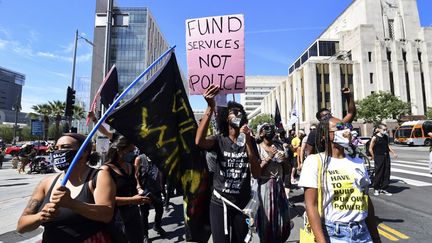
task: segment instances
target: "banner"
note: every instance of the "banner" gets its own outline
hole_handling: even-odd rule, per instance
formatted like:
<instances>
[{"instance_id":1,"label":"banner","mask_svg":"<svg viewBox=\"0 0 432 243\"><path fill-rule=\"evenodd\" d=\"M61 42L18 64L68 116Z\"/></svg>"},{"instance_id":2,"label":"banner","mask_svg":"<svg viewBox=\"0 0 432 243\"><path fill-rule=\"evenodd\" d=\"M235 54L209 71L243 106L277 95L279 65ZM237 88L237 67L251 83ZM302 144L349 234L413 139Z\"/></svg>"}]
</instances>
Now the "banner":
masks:
<instances>
[{"instance_id":1,"label":"banner","mask_svg":"<svg viewBox=\"0 0 432 243\"><path fill-rule=\"evenodd\" d=\"M184 197L184 205L186 232L187 240L207 242L210 235L209 226L209 211L210 194L207 165L203 153L195 144L197 125L184 88L174 53L172 53L170 58L159 71L148 81L141 88L131 99L121 106L116 108L106 120L108 124L131 141L145 153L165 174L174 186L181 183Z\"/></svg>"},{"instance_id":2,"label":"banner","mask_svg":"<svg viewBox=\"0 0 432 243\"><path fill-rule=\"evenodd\" d=\"M283 125L281 116L277 100L276 101L275 116L274 121L275 119L275 126L278 128L282 128L283 130Z\"/></svg>"},{"instance_id":3,"label":"banner","mask_svg":"<svg viewBox=\"0 0 432 243\"><path fill-rule=\"evenodd\" d=\"M221 89L219 94L238 93L243 93L245 89L245 69L244 46L244 18L242 14L230 15L191 19L186 20L186 43L188 70L189 90L190 94L202 94L212 84L218 85Z\"/></svg>"}]
</instances>

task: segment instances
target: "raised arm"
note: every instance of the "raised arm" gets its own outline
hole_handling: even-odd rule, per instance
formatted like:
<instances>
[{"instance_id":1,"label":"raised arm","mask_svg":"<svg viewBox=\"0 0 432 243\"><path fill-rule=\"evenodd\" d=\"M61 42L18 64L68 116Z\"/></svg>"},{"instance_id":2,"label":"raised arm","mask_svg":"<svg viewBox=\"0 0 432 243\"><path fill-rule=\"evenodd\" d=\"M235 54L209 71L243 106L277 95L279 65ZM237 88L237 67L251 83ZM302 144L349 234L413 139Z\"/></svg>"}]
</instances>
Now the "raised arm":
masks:
<instances>
[{"instance_id":1,"label":"raised arm","mask_svg":"<svg viewBox=\"0 0 432 243\"><path fill-rule=\"evenodd\" d=\"M113 136L113 133L109 131L102 125L100 127L99 125L98 131L100 132L111 140L112 140ZM93 111L90 111L88 114L88 116L93 122L95 125L98 121L98 120L95 115Z\"/></svg>"},{"instance_id":2,"label":"raised arm","mask_svg":"<svg viewBox=\"0 0 432 243\"><path fill-rule=\"evenodd\" d=\"M343 97L345 97L348 103L348 111L346 115L343 119L343 122L347 123L351 123L354 119L356 115L356 108L352 92L351 91L349 88L344 88L343 90L342 88L342 93Z\"/></svg>"},{"instance_id":3,"label":"raised arm","mask_svg":"<svg viewBox=\"0 0 432 243\"><path fill-rule=\"evenodd\" d=\"M217 86L211 85L205 92L203 95L208 105L203 117L200 123L199 124L196 135L195 140L196 145L206 150L209 150L213 148L215 144L215 140L210 137L208 139L206 136L211 117L214 112L215 108L215 102L214 98L217 94L219 91L219 87Z\"/></svg>"},{"instance_id":4,"label":"raised arm","mask_svg":"<svg viewBox=\"0 0 432 243\"><path fill-rule=\"evenodd\" d=\"M374 135L371 140L369 148L369 152L371 155L372 160L374 160L374 154L373 149L375 145L376 141L376 137Z\"/></svg>"}]
</instances>

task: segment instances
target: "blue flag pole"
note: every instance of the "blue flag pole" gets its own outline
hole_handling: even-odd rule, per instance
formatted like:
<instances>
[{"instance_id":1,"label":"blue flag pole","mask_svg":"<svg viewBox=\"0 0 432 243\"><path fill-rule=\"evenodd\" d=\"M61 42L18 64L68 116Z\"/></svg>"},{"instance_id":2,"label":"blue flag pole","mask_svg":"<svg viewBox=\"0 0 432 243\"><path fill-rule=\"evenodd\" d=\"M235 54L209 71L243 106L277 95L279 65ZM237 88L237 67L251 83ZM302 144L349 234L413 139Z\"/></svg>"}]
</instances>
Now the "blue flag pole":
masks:
<instances>
[{"instance_id":1,"label":"blue flag pole","mask_svg":"<svg viewBox=\"0 0 432 243\"><path fill-rule=\"evenodd\" d=\"M90 141L98 129L111 112L114 110L117 105L132 88L134 86L162 59L168 54L172 52L176 46L174 45L166 51L157 59L144 71L117 97L112 104L98 121L89 134L79 149L65 175L65 176L61 182L61 186L65 186L75 166L85 149L87 145Z\"/></svg>"}]
</instances>

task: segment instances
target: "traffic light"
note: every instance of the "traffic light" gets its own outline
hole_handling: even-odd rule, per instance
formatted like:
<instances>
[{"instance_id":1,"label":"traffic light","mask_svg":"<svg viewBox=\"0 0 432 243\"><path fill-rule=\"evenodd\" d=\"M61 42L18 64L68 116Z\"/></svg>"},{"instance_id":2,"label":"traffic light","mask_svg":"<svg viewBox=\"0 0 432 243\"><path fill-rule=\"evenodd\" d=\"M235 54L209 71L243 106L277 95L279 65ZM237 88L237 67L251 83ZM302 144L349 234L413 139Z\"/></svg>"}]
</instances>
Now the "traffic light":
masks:
<instances>
[{"instance_id":1,"label":"traffic light","mask_svg":"<svg viewBox=\"0 0 432 243\"><path fill-rule=\"evenodd\" d=\"M72 88L68 86L67 91L66 103L65 112L65 116L72 116L73 114L73 106L75 103L75 93L76 91L72 89Z\"/></svg>"}]
</instances>

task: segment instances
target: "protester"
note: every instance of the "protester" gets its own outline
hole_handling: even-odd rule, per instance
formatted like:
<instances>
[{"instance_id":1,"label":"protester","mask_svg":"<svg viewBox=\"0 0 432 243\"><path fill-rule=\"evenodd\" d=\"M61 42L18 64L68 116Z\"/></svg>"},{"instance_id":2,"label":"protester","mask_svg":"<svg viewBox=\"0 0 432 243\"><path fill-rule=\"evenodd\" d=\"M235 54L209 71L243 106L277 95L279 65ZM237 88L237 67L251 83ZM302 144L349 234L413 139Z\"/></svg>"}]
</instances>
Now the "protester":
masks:
<instances>
[{"instance_id":1,"label":"protester","mask_svg":"<svg viewBox=\"0 0 432 243\"><path fill-rule=\"evenodd\" d=\"M118 212L124 225L124 232L127 239L130 243L138 242L142 243L145 239L138 205L150 203L150 198L138 194L134 166L129 161L133 161L135 157L135 146L131 143L123 136L119 136L111 145L108 151L105 164L101 166L101 169L110 173L116 185L116 195L115 199L116 203L116 213ZM123 229L118 229L120 224L116 224L117 230L116 234Z\"/></svg>"},{"instance_id":2,"label":"protester","mask_svg":"<svg viewBox=\"0 0 432 243\"><path fill-rule=\"evenodd\" d=\"M345 123L351 123L354 119L356 115L356 108L353 96L351 90L348 88L343 88L341 91L343 100L346 100L348 104L348 111L342 121ZM305 154L313 154L317 152L315 148L316 135L316 131L311 131L309 134L308 139L306 142L305 150ZM324 108L322 109L321 109L316 113L316 117L318 121L326 120L330 119L332 116L330 109ZM320 151L318 152L322 152L324 151Z\"/></svg>"},{"instance_id":3,"label":"protester","mask_svg":"<svg viewBox=\"0 0 432 243\"><path fill-rule=\"evenodd\" d=\"M153 229L161 236L165 236L166 234L165 230L161 226L163 213L162 188L162 183L158 167L146 155L142 154L135 158L135 164L136 176L138 184L137 187L139 195L142 195L149 198L156 212L155 216ZM141 212L141 216L143 227L144 238L148 238L148 217L150 208L150 204L144 204L139 206Z\"/></svg>"},{"instance_id":4,"label":"protester","mask_svg":"<svg viewBox=\"0 0 432 243\"><path fill-rule=\"evenodd\" d=\"M36 155L37 152L34 147L31 143L25 143L21 148L19 154L19 158L21 162L20 168L18 169L18 173L25 173L25 168L31 161Z\"/></svg>"},{"instance_id":5,"label":"protester","mask_svg":"<svg viewBox=\"0 0 432 243\"><path fill-rule=\"evenodd\" d=\"M312 124L310 127L309 134L306 135L302 140L300 152L299 157L300 161L299 165L298 170L301 171L303 162L306 157L308 156L311 151L307 150L306 151L307 142L311 133L315 133L317 125L316 124ZM314 136L316 137L315 134Z\"/></svg>"},{"instance_id":6,"label":"protester","mask_svg":"<svg viewBox=\"0 0 432 243\"><path fill-rule=\"evenodd\" d=\"M260 242L285 242L288 238L290 234L290 224L289 205L287 197L284 192L283 177L283 164L288 159L281 143L274 143L273 139L275 135L275 127L267 123L263 123L258 130L258 132L262 141L258 146L258 150L261 162L261 176L258 181L258 191L260 199L260 206L258 212L256 225L257 227L257 232L260 238Z\"/></svg>"},{"instance_id":7,"label":"protester","mask_svg":"<svg viewBox=\"0 0 432 243\"><path fill-rule=\"evenodd\" d=\"M353 146L358 147L359 145L363 145L362 141L358 138L358 132L356 131L351 131L351 134L352 138L351 142Z\"/></svg>"},{"instance_id":8,"label":"protester","mask_svg":"<svg viewBox=\"0 0 432 243\"><path fill-rule=\"evenodd\" d=\"M432 146L430 146L429 151L429 166L430 174L432 174ZM428 135L430 137L432 137L432 132L429 132Z\"/></svg>"},{"instance_id":9,"label":"protester","mask_svg":"<svg viewBox=\"0 0 432 243\"><path fill-rule=\"evenodd\" d=\"M317 242L373 242L380 242L379 236L375 220L375 216L373 204L368 195L368 187L370 183L363 159L356 157L355 158L345 155L344 149L349 145L350 139L350 124L347 124L336 118L332 117L321 121L318 126L316 143L324 153L308 156L305 161L299 183L305 189L305 204L307 216L313 233ZM321 197L318 193L318 186L322 192L322 201L318 202ZM319 214L318 208L322 208L322 215ZM317 174L321 172L320 176Z\"/></svg>"},{"instance_id":10,"label":"protester","mask_svg":"<svg viewBox=\"0 0 432 243\"><path fill-rule=\"evenodd\" d=\"M390 181L390 170L391 164L389 151L396 157L397 156L393 149L389 145L389 140L387 130L387 125L381 124L377 126L375 135L371 138L371 142L369 147L369 151L371 155L371 159L374 160L374 175L375 173L373 184L375 197L381 194L390 196L393 194L386 190L389 185Z\"/></svg>"},{"instance_id":11,"label":"protester","mask_svg":"<svg viewBox=\"0 0 432 243\"><path fill-rule=\"evenodd\" d=\"M298 135L297 135L293 138L291 142L293 154L293 156L291 164L291 184L295 184L297 183L296 179L296 175L297 169L300 166L298 157L300 153L302 139L304 138L305 134L303 130L299 130Z\"/></svg>"},{"instance_id":12,"label":"protester","mask_svg":"<svg viewBox=\"0 0 432 243\"><path fill-rule=\"evenodd\" d=\"M47 177L41 181L35 189L30 199L28 204L18 222L17 231L21 233L32 231L36 229L40 226L44 226L43 242L95 242L96 239L105 239L109 242L109 236L107 230L108 223L112 220L114 209L115 184L107 171L96 170L91 168L87 164L93 165L98 162L98 157L91 153L91 144L87 145L84 152L71 172L70 177L65 187L59 185L64 176L66 171L69 167L79 148L85 140L85 136L79 134L67 133L59 138L55 147L54 158L54 164L57 169L63 171L59 174Z\"/></svg>"},{"instance_id":13,"label":"protester","mask_svg":"<svg viewBox=\"0 0 432 243\"><path fill-rule=\"evenodd\" d=\"M215 96L219 91L220 87L212 85L205 91L204 96L208 105L203 118L198 128L195 141L198 146L206 150L211 150L215 151L217 155L216 162L216 171L214 172L213 185L214 189L210 205L210 220L213 242L223 243L224 242L243 242L248 232L245 215L240 211L232 206L230 203L241 209L245 207L251 197L251 173L254 178L259 178L260 174L260 167L255 145L250 135L250 131L246 124L247 122L246 114L243 108L240 104L233 102L229 102L227 108L220 111L217 115L218 127L220 131L220 135L205 137L210 121L212 115L215 110ZM241 141L240 133L243 133L245 137L245 143L241 145Z\"/></svg>"}]
</instances>

